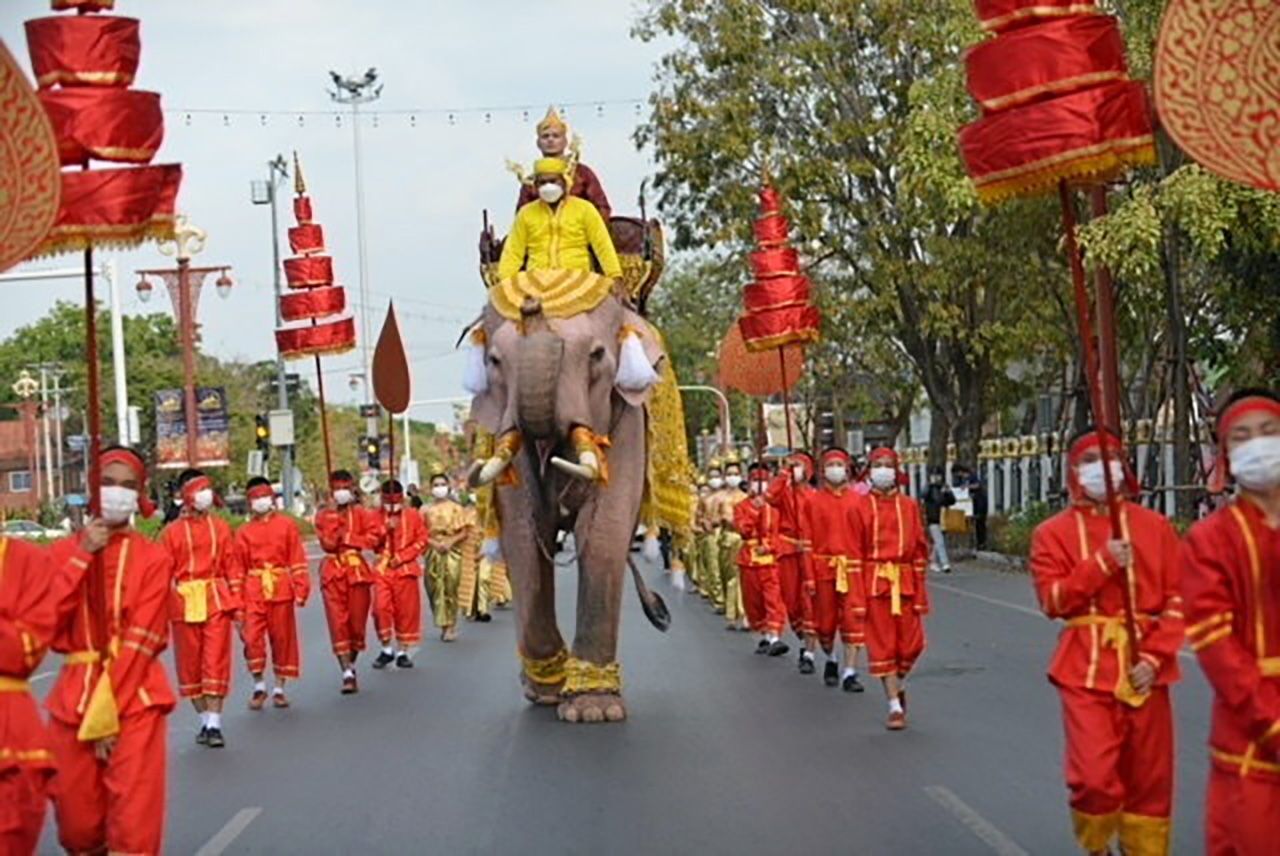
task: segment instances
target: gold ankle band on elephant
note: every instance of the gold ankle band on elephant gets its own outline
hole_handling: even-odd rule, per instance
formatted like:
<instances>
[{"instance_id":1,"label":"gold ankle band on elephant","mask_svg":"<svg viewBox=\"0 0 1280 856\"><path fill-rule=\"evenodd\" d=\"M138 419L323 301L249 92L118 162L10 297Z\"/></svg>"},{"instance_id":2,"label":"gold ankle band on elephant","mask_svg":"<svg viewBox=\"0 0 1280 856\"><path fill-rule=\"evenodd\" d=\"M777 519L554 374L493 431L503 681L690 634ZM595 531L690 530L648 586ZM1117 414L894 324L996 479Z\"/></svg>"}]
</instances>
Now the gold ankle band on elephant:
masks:
<instances>
[{"instance_id":1,"label":"gold ankle band on elephant","mask_svg":"<svg viewBox=\"0 0 1280 856\"><path fill-rule=\"evenodd\" d=\"M621 669L620 664L616 662L600 665L570 657L565 664L566 679L562 692L563 696L604 693L620 694L622 688Z\"/></svg>"},{"instance_id":2,"label":"gold ankle band on elephant","mask_svg":"<svg viewBox=\"0 0 1280 856\"><path fill-rule=\"evenodd\" d=\"M543 659L529 658L519 652L519 656L525 676L534 683L551 686L560 684L566 681L566 665L570 658L567 650L562 649L551 657Z\"/></svg>"}]
</instances>

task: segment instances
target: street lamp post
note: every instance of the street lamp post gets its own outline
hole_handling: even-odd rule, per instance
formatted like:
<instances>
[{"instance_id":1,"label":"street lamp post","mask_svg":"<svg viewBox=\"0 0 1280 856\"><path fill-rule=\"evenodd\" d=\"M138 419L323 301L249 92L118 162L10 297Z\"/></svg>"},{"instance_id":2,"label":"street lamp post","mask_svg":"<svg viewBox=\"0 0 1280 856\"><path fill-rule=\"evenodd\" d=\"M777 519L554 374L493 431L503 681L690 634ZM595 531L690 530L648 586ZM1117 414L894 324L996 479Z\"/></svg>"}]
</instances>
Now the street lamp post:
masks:
<instances>
[{"instance_id":1,"label":"street lamp post","mask_svg":"<svg viewBox=\"0 0 1280 856\"><path fill-rule=\"evenodd\" d=\"M360 77L345 77L334 71L329 72L334 88L329 91L330 97L337 103L350 106L353 138L355 181L361 327L362 362L365 382L365 405L372 404L369 313L371 305L368 289L368 278L359 110L361 105L374 102L380 97L383 86L377 83L378 76L375 68L370 68ZM372 415L367 422L367 433L372 436L379 434L379 419Z\"/></svg>"},{"instance_id":2,"label":"street lamp post","mask_svg":"<svg viewBox=\"0 0 1280 856\"><path fill-rule=\"evenodd\" d=\"M178 216L173 240L160 243L161 254L175 256L177 269L159 269L139 270L138 295L145 303L150 297L153 288L146 277L152 276L161 277L165 282L173 302L178 322L184 374L184 399L187 463L189 467L197 467L198 418L195 385L195 316L199 290L205 277L211 273L219 273L216 289L219 296L226 299L233 285L226 266L199 268L191 268L190 261L192 256L203 251L207 236L206 232L193 224L184 216Z\"/></svg>"},{"instance_id":3,"label":"street lamp post","mask_svg":"<svg viewBox=\"0 0 1280 856\"><path fill-rule=\"evenodd\" d=\"M274 160L268 162L268 178L266 182L254 181L252 200L254 204L269 204L271 213L272 245L276 327L283 326L280 304L283 289L279 237L278 214L278 188L288 177L288 166L283 154L278 154ZM292 508L294 492L293 477L293 446L282 446L281 451L281 489L286 508ZM277 384L277 405L280 410L288 410L287 374L283 357L277 352L276 364Z\"/></svg>"}]
</instances>

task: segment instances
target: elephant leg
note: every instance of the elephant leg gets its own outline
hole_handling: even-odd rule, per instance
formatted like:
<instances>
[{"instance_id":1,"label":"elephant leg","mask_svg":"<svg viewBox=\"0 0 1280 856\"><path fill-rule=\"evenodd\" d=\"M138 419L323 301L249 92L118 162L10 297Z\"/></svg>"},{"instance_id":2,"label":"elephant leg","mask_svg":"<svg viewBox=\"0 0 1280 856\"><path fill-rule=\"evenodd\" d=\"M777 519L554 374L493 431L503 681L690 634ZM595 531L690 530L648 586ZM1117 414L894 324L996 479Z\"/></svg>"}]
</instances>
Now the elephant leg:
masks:
<instances>
[{"instance_id":1,"label":"elephant leg","mask_svg":"<svg viewBox=\"0 0 1280 856\"><path fill-rule=\"evenodd\" d=\"M502 548L514 597L518 649L522 663L521 678L526 698L536 704L557 704L564 681L564 664L567 657L566 647L556 622L554 568L537 547L533 512L515 501L512 507L503 506Z\"/></svg>"}]
</instances>

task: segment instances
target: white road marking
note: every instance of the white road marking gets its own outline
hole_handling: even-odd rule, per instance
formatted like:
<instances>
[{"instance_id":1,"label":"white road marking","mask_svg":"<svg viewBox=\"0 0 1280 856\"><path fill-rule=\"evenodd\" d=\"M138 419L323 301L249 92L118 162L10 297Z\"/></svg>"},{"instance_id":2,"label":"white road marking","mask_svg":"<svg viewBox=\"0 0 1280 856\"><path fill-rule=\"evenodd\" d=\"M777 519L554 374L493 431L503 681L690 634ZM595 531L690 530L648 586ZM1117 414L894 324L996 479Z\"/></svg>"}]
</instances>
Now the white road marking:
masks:
<instances>
[{"instance_id":1,"label":"white road marking","mask_svg":"<svg viewBox=\"0 0 1280 856\"><path fill-rule=\"evenodd\" d=\"M263 810L260 806L240 810L206 843L196 852L196 856L220 856Z\"/></svg>"},{"instance_id":2,"label":"white road marking","mask_svg":"<svg viewBox=\"0 0 1280 856\"><path fill-rule=\"evenodd\" d=\"M1029 856L1028 852L961 800L956 794L945 786L925 786L924 791L978 838L985 843L999 856Z\"/></svg>"},{"instance_id":3,"label":"white road marking","mask_svg":"<svg viewBox=\"0 0 1280 856\"><path fill-rule=\"evenodd\" d=\"M929 588L937 588L986 603L1012 610L1042 619L1047 618L1040 611L1026 606L968 591L960 588L930 580L928 584ZM1179 651L1180 658L1195 661L1195 655L1190 651L1184 648Z\"/></svg>"}]
</instances>

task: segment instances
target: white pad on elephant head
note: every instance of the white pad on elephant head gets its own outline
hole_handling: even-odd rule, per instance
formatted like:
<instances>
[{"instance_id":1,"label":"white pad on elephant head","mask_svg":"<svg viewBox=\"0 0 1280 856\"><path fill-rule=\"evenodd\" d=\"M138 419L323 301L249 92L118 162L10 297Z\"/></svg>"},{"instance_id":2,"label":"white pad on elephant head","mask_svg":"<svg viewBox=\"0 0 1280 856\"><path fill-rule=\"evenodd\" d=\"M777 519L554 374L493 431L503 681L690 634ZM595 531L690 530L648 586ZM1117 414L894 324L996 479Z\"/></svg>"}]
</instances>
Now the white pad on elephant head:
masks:
<instances>
[{"instance_id":1,"label":"white pad on elephant head","mask_svg":"<svg viewBox=\"0 0 1280 856\"><path fill-rule=\"evenodd\" d=\"M480 395L488 390L488 382L485 358L485 346L478 344L469 344L465 350L464 357L465 361L464 365L462 385L464 390L473 395Z\"/></svg>"},{"instance_id":2,"label":"white pad on elephant head","mask_svg":"<svg viewBox=\"0 0 1280 856\"><path fill-rule=\"evenodd\" d=\"M639 337L635 332L628 332L622 338L619 360L615 383L621 389L633 392L639 392L647 389L658 381L659 377L646 355Z\"/></svg>"}]
</instances>

